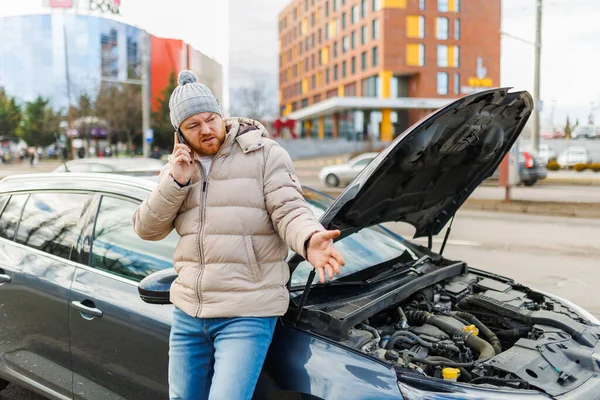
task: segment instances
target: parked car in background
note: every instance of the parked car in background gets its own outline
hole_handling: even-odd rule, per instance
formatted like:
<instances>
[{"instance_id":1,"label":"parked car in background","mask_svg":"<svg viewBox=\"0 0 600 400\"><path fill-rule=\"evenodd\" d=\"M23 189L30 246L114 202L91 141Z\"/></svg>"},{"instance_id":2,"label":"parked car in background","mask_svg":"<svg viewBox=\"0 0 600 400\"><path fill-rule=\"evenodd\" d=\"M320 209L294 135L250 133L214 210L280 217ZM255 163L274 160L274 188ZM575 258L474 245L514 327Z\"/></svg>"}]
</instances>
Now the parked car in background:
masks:
<instances>
[{"instance_id":1,"label":"parked car in background","mask_svg":"<svg viewBox=\"0 0 600 400\"><path fill-rule=\"evenodd\" d=\"M533 99L525 92L508 93L505 89L494 89L461 98L437 111L399 137L368 165L336 200L306 188L302 194L326 229L341 229L335 244L347 262L341 274L324 284L314 282L316 272L308 262L293 252L288 259L290 303L287 313L279 319L253 399L443 400L592 399L600 393L598 370L600 323L592 314L566 300L444 256L434 250L390 232L379 224L395 221L413 224L416 237L433 237L443 232L459 209L483 179L494 171L516 140L533 109ZM0 181L0 391L10 381L31 388L51 399L122 399L139 400L168 398L168 344L173 305L169 303L169 289L176 276L171 259L179 236L173 232L161 241L144 241L134 233L131 215L156 184L156 180L109 174L54 174L12 176ZM251 272L240 269L239 279L253 280Z\"/></svg>"},{"instance_id":2,"label":"parked car in background","mask_svg":"<svg viewBox=\"0 0 600 400\"><path fill-rule=\"evenodd\" d=\"M342 164L323 167L319 173L319 178L322 183L329 187L347 186L379 153L369 152L357 156L351 159L347 163Z\"/></svg>"},{"instance_id":3,"label":"parked car in background","mask_svg":"<svg viewBox=\"0 0 600 400\"><path fill-rule=\"evenodd\" d=\"M160 160L149 158L94 158L96 157L66 161L66 169L63 163L53 171L56 172L68 172L81 172L114 173L137 176L158 175L166 162Z\"/></svg>"},{"instance_id":4,"label":"parked car in background","mask_svg":"<svg viewBox=\"0 0 600 400\"><path fill-rule=\"evenodd\" d=\"M559 154L552 147L547 144L540 143L538 149L536 156L537 160L545 166L548 162L552 160L556 160ZM531 149L531 146L524 146L520 148L523 152L534 153Z\"/></svg>"},{"instance_id":5,"label":"parked car in background","mask_svg":"<svg viewBox=\"0 0 600 400\"><path fill-rule=\"evenodd\" d=\"M528 151L520 151L518 161L519 169L519 184L527 186L532 186L537 182L546 178L547 176L546 163L541 159L539 157ZM497 169L489 179L492 180L499 180L499 169Z\"/></svg>"},{"instance_id":6,"label":"parked car in background","mask_svg":"<svg viewBox=\"0 0 600 400\"><path fill-rule=\"evenodd\" d=\"M594 139L597 137L598 133L598 129L593 125L583 125L576 128L575 128L571 134L572 139Z\"/></svg>"},{"instance_id":7,"label":"parked car in background","mask_svg":"<svg viewBox=\"0 0 600 400\"><path fill-rule=\"evenodd\" d=\"M591 153L584 147L577 147L573 146L566 149L558 156L557 161L561 168L572 168L576 164L582 163L587 164L592 162Z\"/></svg>"}]
</instances>

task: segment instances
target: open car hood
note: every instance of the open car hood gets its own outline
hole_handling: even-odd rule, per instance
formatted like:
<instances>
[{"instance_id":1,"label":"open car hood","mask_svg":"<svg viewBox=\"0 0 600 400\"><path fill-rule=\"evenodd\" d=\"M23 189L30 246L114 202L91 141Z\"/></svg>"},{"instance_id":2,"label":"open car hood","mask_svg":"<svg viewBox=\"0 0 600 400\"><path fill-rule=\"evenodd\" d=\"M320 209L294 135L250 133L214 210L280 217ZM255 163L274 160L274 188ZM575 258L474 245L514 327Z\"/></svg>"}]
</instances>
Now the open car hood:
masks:
<instances>
[{"instance_id":1,"label":"open car hood","mask_svg":"<svg viewBox=\"0 0 600 400\"><path fill-rule=\"evenodd\" d=\"M362 228L385 222L400 221L409 223L416 228L415 237L437 235L444 226L479 184L493 173L519 136L533 109L533 99L527 91L509 92L509 87L484 91L464 97L440 109L411 127L399 136L368 165L342 193L321 217L321 223L328 229L340 229L344 237Z\"/></svg>"}]
</instances>

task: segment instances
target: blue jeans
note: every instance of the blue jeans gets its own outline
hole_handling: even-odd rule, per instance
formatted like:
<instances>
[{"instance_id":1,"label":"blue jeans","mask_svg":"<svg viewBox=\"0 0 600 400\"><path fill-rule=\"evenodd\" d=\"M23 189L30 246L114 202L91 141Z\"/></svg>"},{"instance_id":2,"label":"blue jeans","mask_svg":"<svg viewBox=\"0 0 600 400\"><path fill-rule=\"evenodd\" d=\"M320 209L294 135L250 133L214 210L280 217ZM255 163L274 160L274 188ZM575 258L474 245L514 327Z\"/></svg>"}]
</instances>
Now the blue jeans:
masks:
<instances>
[{"instance_id":1,"label":"blue jeans","mask_svg":"<svg viewBox=\"0 0 600 400\"><path fill-rule=\"evenodd\" d=\"M169 363L169 395L171 400L198 400L202 399L217 400L242 400L251 399L270 344L272 339L277 317L268 317L208 318L204 319L191 317L175 307L170 336Z\"/></svg>"}]
</instances>

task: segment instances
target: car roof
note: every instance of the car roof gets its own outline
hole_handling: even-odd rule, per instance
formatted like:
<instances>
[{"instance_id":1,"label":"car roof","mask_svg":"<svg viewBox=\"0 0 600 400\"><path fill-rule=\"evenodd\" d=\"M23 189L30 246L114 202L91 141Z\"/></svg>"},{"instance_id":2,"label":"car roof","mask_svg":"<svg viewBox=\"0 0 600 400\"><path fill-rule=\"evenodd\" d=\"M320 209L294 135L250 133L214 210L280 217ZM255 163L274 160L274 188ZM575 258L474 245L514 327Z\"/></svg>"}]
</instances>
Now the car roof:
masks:
<instances>
[{"instance_id":1,"label":"car roof","mask_svg":"<svg viewBox=\"0 0 600 400\"><path fill-rule=\"evenodd\" d=\"M137 168L151 167L155 166L159 169L167 163L158 159L138 157L138 158L131 157L125 158L99 157L90 158L78 159L67 161L67 165L88 164L101 164L118 167L125 167L134 166Z\"/></svg>"},{"instance_id":2,"label":"car roof","mask_svg":"<svg viewBox=\"0 0 600 400\"><path fill-rule=\"evenodd\" d=\"M46 190L84 191L110 193L138 199L143 199L157 184L157 176L143 178L117 174L91 173L69 173L61 172L59 173L42 173L11 175L0 180L0 193L31 192L29 191Z\"/></svg>"}]
</instances>

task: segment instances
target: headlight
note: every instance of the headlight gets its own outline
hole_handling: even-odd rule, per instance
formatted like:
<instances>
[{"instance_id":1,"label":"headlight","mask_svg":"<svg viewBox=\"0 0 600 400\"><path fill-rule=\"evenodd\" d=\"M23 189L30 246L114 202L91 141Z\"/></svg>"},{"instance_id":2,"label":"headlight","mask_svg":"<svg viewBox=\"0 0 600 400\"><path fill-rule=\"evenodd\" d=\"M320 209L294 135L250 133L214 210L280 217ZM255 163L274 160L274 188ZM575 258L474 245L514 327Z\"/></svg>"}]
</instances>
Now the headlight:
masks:
<instances>
[{"instance_id":1,"label":"headlight","mask_svg":"<svg viewBox=\"0 0 600 400\"><path fill-rule=\"evenodd\" d=\"M583 308L567 300L556 295L547 293L534 288L535 291L559 302L570 308L575 311L590 322L591 324L600 326L600 320L592 314Z\"/></svg>"},{"instance_id":2,"label":"headlight","mask_svg":"<svg viewBox=\"0 0 600 400\"><path fill-rule=\"evenodd\" d=\"M536 391L528 390L506 389L497 389L469 386L466 384L450 384L441 380L430 379L426 385L418 385L422 388L418 388L399 382L399 388L405 400L498 400L541 400L550 399L551 397ZM424 379L419 381L424 384Z\"/></svg>"}]
</instances>

